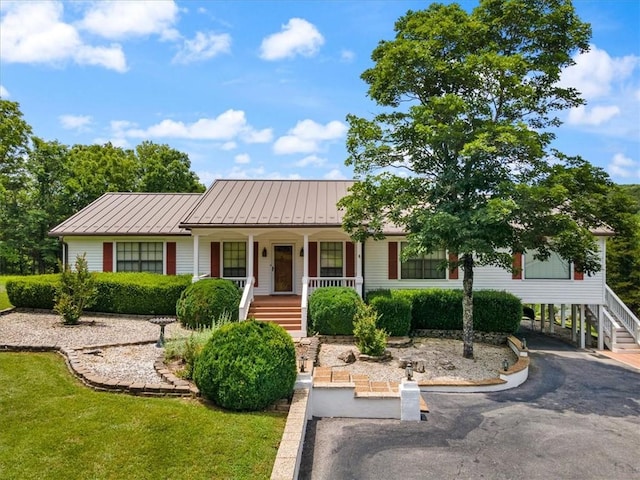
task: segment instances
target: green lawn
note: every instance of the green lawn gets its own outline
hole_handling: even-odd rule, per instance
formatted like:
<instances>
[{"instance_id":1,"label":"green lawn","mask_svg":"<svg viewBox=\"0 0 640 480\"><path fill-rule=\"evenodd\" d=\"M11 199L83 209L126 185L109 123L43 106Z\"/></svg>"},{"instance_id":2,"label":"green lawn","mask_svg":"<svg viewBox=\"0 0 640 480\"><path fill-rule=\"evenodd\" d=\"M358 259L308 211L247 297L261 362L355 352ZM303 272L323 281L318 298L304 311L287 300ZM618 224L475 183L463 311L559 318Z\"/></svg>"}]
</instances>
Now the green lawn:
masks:
<instances>
[{"instance_id":1,"label":"green lawn","mask_svg":"<svg viewBox=\"0 0 640 480\"><path fill-rule=\"evenodd\" d=\"M5 285L8 279L17 278L17 276L0 276L0 310L8 308L12 306L10 303L6 292Z\"/></svg>"},{"instance_id":2,"label":"green lawn","mask_svg":"<svg viewBox=\"0 0 640 480\"><path fill-rule=\"evenodd\" d=\"M71 376L62 358L56 354L0 353L0 478L5 479L247 479L269 478L286 418L283 414L260 413L251 414L223 412L212 407L207 407L194 400L161 398L144 398L118 394L97 392L82 385Z\"/></svg>"}]
</instances>

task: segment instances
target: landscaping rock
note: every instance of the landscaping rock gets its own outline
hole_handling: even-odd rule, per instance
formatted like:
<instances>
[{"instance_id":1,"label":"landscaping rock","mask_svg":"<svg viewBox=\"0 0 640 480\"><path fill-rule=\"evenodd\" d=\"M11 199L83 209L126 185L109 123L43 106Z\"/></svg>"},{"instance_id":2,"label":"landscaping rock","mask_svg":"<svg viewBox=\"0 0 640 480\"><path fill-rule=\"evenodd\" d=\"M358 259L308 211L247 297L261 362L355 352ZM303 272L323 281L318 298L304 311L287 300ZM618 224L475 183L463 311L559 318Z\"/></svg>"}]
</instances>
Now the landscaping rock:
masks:
<instances>
[{"instance_id":1,"label":"landscaping rock","mask_svg":"<svg viewBox=\"0 0 640 480\"><path fill-rule=\"evenodd\" d=\"M357 360L356 355L354 351L352 350L348 350L346 351L341 353L338 357L339 359L348 364L354 363Z\"/></svg>"}]
</instances>

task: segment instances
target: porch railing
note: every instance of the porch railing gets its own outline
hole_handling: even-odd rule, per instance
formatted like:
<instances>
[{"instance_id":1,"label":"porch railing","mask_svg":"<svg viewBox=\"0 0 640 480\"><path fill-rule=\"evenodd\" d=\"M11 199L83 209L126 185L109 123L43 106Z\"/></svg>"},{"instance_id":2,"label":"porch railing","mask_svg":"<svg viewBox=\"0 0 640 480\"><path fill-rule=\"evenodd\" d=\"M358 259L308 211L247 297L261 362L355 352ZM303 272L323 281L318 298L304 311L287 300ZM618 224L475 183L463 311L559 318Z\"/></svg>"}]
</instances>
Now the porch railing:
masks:
<instances>
[{"instance_id":1,"label":"porch railing","mask_svg":"<svg viewBox=\"0 0 640 480\"><path fill-rule=\"evenodd\" d=\"M307 333L307 316L308 306L309 286L309 282L307 278L303 278L301 297L301 330L306 337Z\"/></svg>"},{"instance_id":2,"label":"porch railing","mask_svg":"<svg viewBox=\"0 0 640 480\"><path fill-rule=\"evenodd\" d=\"M605 292L605 300L607 308L612 312L615 317L622 325L633 337L636 343L640 343L640 321L626 305L619 298L607 284Z\"/></svg>"},{"instance_id":3,"label":"porch railing","mask_svg":"<svg viewBox=\"0 0 640 480\"><path fill-rule=\"evenodd\" d=\"M617 329L621 327L619 325L606 308L601 305L590 304L586 306L586 313L594 323L598 324L600 316L599 312L602 308L602 330L604 337L604 342L608 347L609 349L613 349L614 344L617 343Z\"/></svg>"},{"instance_id":4,"label":"porch railing","mask_svg":"<svg viewBox=\"0 0 640 480\"><path fill-rule=\"evenodd\" d=\"M315 289L323 287L347 287L351 288L356 289L356 277L310 277L308 280L308 294L310 295Z\"/></svg>"},{"instance_id":5,"label":"porch railing","mask_svg":"<svg viewBox=\"0 0 640 480\"><path fill-rule=\"evenodd\" d=\"M254 296L253 285L254 287L254 279L255 278L251 277L243 280L243 292L240 303L239 308L239 320L241 321L246 320L249 312L250 305L253 300Z\"/></svg>"},{"instance_id":6,"label":"porch railing","mask_svg":"<svg viewBox=\"0 0 640 480\"><path fill-rule=\"evenodd\" d=\"M226 279L231 281L239 287L237 288L243 289L245 288L247 281L247 279L243 277L242 278L234 277L236 278L230 277L223 277Z\"/></svg>"}]
</instances>

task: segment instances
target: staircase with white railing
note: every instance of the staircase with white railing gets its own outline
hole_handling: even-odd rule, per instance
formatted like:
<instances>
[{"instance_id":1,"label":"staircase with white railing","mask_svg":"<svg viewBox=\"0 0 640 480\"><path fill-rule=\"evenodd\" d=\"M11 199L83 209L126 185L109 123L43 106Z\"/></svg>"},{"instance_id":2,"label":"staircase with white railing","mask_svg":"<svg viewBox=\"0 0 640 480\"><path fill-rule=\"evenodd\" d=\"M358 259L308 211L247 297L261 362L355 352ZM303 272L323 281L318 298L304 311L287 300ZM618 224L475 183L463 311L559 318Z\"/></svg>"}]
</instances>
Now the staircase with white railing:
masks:
<instances>
[{"instance_id":1,"label":"staircase with white railing","mask_svg":"<svg viewBox=\"0 0 640 480\"><path fill-rule=\"evenodd\" d=\"M603 323L604 343L609 349L615 353L636 353L640 354L640 321L613 291L609 286L606 286L605 297L605 304L602 313ZM587 314L593 317L597 322L598 316L598 310L599 306L589 305L587 308Z\"/></svg>"}]
</instances>

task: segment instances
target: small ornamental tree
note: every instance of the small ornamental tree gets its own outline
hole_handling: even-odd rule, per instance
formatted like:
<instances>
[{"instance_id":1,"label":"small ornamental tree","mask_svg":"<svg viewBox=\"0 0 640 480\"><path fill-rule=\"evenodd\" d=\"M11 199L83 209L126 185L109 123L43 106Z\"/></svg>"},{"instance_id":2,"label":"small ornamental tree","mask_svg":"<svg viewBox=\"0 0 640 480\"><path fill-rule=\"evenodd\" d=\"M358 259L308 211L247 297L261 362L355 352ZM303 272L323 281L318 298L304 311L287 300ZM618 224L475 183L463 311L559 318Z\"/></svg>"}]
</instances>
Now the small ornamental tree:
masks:
<instances>
[{"instance_id":1,"label":"small ornamental tree","mask_svg":"<svg viewBox=\"0 0 640 480\"><path fill-rule=\"evenodd\" d=\"M97 296L97 290L95 284L95 274L89 271L85 253L77 256L74 269L67 265L63 270L61 276L60 283L56 290L54 310L62 316L64 325L74 325L78 324L85 308L89 308L95 303Z\"/></svg>"},{"instance_id":2,"label":"small ornamental tree","mask_svg":"<svg viewBox=\"0 0 640 480\"><path fill-rule=\"evenodd\" d=\"M423 11L409 11L395 23L396 39L380 42L371 55L374 65L361 75L369 87L368 94L382 109L372 120L348 115L347 165L352 165L358 181L339 205L346 209L342 227L358 242L370 237L382 239L385 225L393 225L407 232L408 247L401 252L405 259L444 249L450 253L442 268L463 268L463 357L473 358L473 284L475 266L493 265L512 270L512 253L533 250L537 259L546 260L553 250L588 275L600 269L596 242L590 230L603 224L602 194L611 184L605 173L579 158L568 158L550 148L554 135L546 129L560 125L555 111L576 107L584 103L576 89L560 84L561 71L575 63L572 56L589 48L590 26L578 19L570 0L482 0L470 14L457 4L433 4Z\"/></svg>"}]
</instances>

